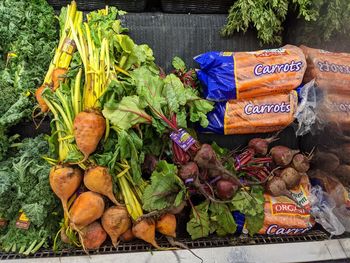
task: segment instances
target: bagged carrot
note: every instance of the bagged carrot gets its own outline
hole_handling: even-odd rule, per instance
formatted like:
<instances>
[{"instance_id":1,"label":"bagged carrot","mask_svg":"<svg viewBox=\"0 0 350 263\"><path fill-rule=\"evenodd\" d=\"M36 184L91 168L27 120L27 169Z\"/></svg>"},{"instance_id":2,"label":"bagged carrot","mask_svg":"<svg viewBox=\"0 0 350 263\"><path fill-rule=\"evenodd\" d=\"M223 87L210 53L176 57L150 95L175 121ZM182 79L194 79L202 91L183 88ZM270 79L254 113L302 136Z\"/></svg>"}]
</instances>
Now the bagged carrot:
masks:
<instances>
[{"instance_id":1,"label":"bagged carrot","mask_svg":"<svg viewBox=\"0 0 350 263\"><path fill-rule=\"evenodd\" d=\"M307 67L304 78L304 82L307 82L314 78L318 87L328 93L350 94L350 54L344 53L335 53L319 49L310 48L305 46L299 47L302 49L305 55L307 63Z\"/></svg>"},{"instance_id":2,"label":"bagged carrot","mask_svg":"<svg viewBox=\"0 0 350 263\"><path fill-rule=\"evenodd\" d=\"M350 131L350 93L348 94L327 93L323 95L321 100L319 101L316 114L318 122L322 124L330 125L335 126L342 131Z\"/></svg>"},{"instance_id":3,"label":"bagged carrot","mask_svg":"<svg viewBox=\"0 0 350 263\"><path fill-rule=\"evenodd\" d=\"M202 132L210 132L222 134L240 134L263 133L277 131L283 129L294 121L294 115L296 111L298 102L298 95L296 91L291 91L285 93L275 94L271 96L266 96L250 99L231 100L227 102L217 102L213 111L207 115L209 122L208 128L201 129Z\"/></svg>"},{"instance_id":4,"label":"bagged carrot","mask_svg":"<svg viewBox=\"0 0 350 263\"><path fill-rule=\"evenodd\" d=\"M303 234L309 230L314 226L315 222L310 213L310 209L311 207L309 199L310 187L310 183L307 175L305 174L301 179L300 184L291 190L293 197L296 198L302 207L298 207L292 200L284 196L274 197L268 194L264 194L265 200L264 212L265 212L264 224L262 228L259 232L260 234L275 235L297 235Z\"/></svg>"},{"instance_id":5,"label":"bagged carrot","mask_svg":"<svg viewBox=\"0 0 350 263\"><path fill-rule=\"evenodd\" d=\"M233 99L243 99L269 95L278 93L291 91L301 84L306 67L305 57L301 49L292 45L287 45L281 48L250 52L209 52L195 57L194 60L199 64L201 69L197 71L197 75L204 88L204 94L206 99L214 101L225 101Z\"/></svg>"}]
</instances>

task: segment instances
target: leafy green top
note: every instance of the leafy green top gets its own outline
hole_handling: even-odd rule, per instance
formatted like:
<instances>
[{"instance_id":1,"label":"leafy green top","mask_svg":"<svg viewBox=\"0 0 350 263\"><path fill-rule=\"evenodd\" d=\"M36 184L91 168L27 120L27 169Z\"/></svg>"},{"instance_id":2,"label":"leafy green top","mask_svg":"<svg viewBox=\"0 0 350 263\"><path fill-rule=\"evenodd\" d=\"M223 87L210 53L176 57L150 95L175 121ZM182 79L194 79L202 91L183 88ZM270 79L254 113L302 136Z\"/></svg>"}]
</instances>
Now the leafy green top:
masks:
<instances>
[{"instance_id":1,"label":"leafy green top","mask_svg":"<svg viewBox=\"0 0 350 263\"><path fill-rule=\"evenodd\" d=\"M184 201L186 193L186 188L182 181L177 175L177 168L175 165L167 163L166 161L160 161L157 166L155 171L151 174L151 182L145 189L143 196L143 209L147 211L161 210L165 208L177 207Z\"/></svg>"},{"instance_id":2,"label":"leafy green top","mask_svg":"<svg viewBox=\"0 0 350 263\"><path fill-rule=\"evenodd\" d=\"M222 30L222 34L226 36L232 35L235 32L240 32L238 31L246 32L251 25L255 27L259 38L263 44L281 44L282 42L281 32L283 31L283 22L285 21L288 11L293 8L298 10L299 16L303 16L306 21L315 20L317 16L317 12L313 7L311 0L253 0L237 0L231 7L228 14L227 23Z\"/></svg>"},{"instance_id":3,"label":"leafy green top","mask_svg":"<svg viewBox=\"0 0 350 263\"><path fill-rule=\"evenodd\" d=\"M192 239L197 239L202 237L206 237L210 234L215 232L217 235L221 236L235 233L237 226L232 214L233 211L238 211L244 214L246 219L245 224L250 235L257 233L262 228L264 220L264 204L263 187L257 186L250 189L249 194L243 189L239 190L233 198L231 203L227 204L221 203L215 203L206 201L192 208L192 211L190 216L190 220L187 224L187 230Z\"/></svg>"}]
</instances>

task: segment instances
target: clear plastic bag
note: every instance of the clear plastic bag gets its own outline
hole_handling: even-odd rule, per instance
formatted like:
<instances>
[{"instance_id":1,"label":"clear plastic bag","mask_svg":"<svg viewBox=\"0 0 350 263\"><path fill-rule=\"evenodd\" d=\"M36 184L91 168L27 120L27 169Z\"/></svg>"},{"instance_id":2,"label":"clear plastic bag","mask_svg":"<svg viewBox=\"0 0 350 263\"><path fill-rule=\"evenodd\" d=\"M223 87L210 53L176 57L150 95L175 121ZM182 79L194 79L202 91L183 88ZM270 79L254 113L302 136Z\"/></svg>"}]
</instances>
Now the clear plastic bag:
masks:
<instances>
[{"instance_id":1,"label":"clear plastic bag","mask_svg":"<svg viewBox=\"0 0 350 263\"><path fill-rule=\"evenodd\" d=\"M313 80L298 88L299 99L299 103L296 112L294 116L297 121L296 134L298 136L302 136L312 131L316 123L316 116L317 98L315 86L315 81Z\"/></svg>"},{"instance_id":2,"label":"clear plastic bag","mask_svg":"<svg viewBox=\"0 0 350 263\"><path fill-rule=\"evenodd\" d=\"M332 197L322 190L321 186L315 186L311 188L310 195L309 199L311 204L311 213L317 223L318 223L328 232L332 235L340 235L345 232L345 228L341 221L338 218L334 212L335 207L336 209L336 204Z\"/></svg>"}]
</instances>

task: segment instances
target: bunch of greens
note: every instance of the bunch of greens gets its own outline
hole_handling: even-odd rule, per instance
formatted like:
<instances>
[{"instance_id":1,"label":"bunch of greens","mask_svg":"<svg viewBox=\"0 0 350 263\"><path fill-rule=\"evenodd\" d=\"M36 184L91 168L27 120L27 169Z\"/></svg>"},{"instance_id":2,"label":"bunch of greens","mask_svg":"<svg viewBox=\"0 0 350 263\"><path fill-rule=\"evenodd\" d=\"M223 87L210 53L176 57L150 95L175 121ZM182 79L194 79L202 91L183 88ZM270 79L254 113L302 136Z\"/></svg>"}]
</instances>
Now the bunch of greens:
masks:
<instances>
[{"instance_id":1,"label":"bunch of greens","mask_svg":"<svg viewBox=\"0 0 350 263\"><path fill-rule=\"evenodd\" d=\"M0 114L3 114L12 104L16 102L19 94L27 91L31 91L41 84L43 77L52 57L57 40L57 30L56 28L57 22L55 18L53 8L44 0L33 0L27 1L21 0L17 1L5 0L0 2L0 89L2 93L0 100Z\"/></svg>"},{"instance_id":2,"label":"bunch of greens","mask_svg":"<svg viewBox=\"0 0 350 263\"><path fill-rule=\"evenodd\" d=\"M10 136L7 134L8 128L20 122L20 121L31 113L31 107L32 103L29 97L21 95L17 100L4 114L0 115L0 161L4 160L6 156L8 149L17 137L18 136Z\"/></svg>"},{"instance_id":3,"label":"bunch of greens","mask_svg":"<svg viewBox=\"0 0 350 263\"><path fill-rule=\"evenodd\" d=\"M235 195L231 202L227 204L223 203L215 203L207 200L199 205L192 207L192 209L189 222L187 224L187 230L192 239L197 239L202 237L206 237L210 234L215 233L220 236L236 233L237 225L232 215L232 212L239 211L245 215L245 225L250 235L254 235L262 228L264 220L264 204L263 187L259 186L255 186L250 189L248 194L247 189L240 189Z\"/></svg>"},{"instance_id":4,"label":"bunch of greens","mask_svg":"<svg viewBox=\"0 0 350 263\"><path fill-rule=\"evenodd\" d=\"M30 115L34 100L29 95L29 91L33 91L41 82L54 50L57 36L56 23L52 7L44 0L17 1L5 0L0 2L0 89L1 93L0 100L0 161L4 158L8 148L12 141L7 134L9 128Z\"/></svg>"},{"instance_id":5,"label":"bunch of greens","mask_svg":"<svg viewBox=\"0 0 350 263\"><path fill-rule=\"evenodd\" d=\"M6 251L10 250L26 254L33 253L42 246L48 246L50 239L54 237L58 230L60 217L57 212L60 212L59 203L51 190L48 177L50 166L42 158L48 151L48 144L43 135L32 139L25 139L11 150L7 160L0 162L0 217L9 221L8 226L3 230L3 234L0 238L0 246L2 250ZM21 209L29 219L30 225L28 230L20 229L16 227L16 221Z\"/></svg>"},{"instance_id":6,"label":"bunch of greens","mask_svg":"<svg viewBox=\"0 0 350 263\"><path fill-rule=\"evenodd\" d=\"M281 34L283 30L283 24L290 10L297 10L299 17L303 17L307 21L311 21L316 19L318 13L313 4L313 0L257 0L253 1L249 0L236 0L229 11L226 24L221 32L224 36L228 36L240 31L246 32L249 27L252 26L257 30L258 37L263 44L282 44L282 38Z\"/></svg>"},{"instance_id":7,"label":"bunch of greens","mask_svg":"<svg viewBox=\"0 0 350 263\"><path fill-rule=\"evenodd\" d=\"M344 36L348 36L350 32L350 2L346 0L313 0L314 9L318 11L318 16L317 20L311 23L306 23L306 33L310 34L315 38L319 38L319 42L329 41L332 37L336 37L337 35ZM316 27L318 32L314 32ZM315 37L315 33L317 34ZM310 28L310 30L307 29Z\"/></svg>"}]
</instances>

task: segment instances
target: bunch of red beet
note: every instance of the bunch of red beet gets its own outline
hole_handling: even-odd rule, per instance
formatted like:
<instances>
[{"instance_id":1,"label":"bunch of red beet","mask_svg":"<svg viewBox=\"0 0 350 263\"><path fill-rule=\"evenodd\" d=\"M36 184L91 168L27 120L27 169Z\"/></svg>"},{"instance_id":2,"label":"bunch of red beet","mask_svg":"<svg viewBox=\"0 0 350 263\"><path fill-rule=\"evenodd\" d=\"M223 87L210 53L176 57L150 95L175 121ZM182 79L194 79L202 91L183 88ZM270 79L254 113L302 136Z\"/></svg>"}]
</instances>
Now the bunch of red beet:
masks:
<instances>
[{"instance_id":1,"label":"bunch of red beet","mask_svg":"<svg viewBox=\"0 0 350 263\"><path fill-rule=\"evenodd\" d=\"M222 161L213 149L210 144L197 145L191 148L190 154L186 152L186 158L182 158L182 162L177 162L180 168L178 173L179 177L183 180L190 190L198 192L211 201L228 200L232 199L239 187L255 184L264 184L267 192L274 196L279 196L284 195L293 198L289 190L295 187L299 184L302 177L309 169L309 158L295 150L290 149L284 146L278 146L272 147L269 152L269 144L277 139L273 138L263 139L259 138L255 138L249 141L247 149L238 154L234 154ZM225 161L233 161L234 167L231 171L225 168Z\"/></svg>"},{"instance_id":2,"label":"bunch of red beet","mask_svg":"<svg viewBox=\"0 0 350 263\"><path fill-rule=\"evenodd\" d=\"M299 152L299 150L293 150L287 147L281 145L272 147L269 152L268 147L270 143L276 140L275 138L262 139L260 138L255 138L250 141L248 145L248 150L245 152L252 152L258 156L264 156L266 160L270 158L272 162L266 162L264 166L270 173L267 177L263 178L249 172L249 169L243 167L243 170L248 170L247 174L255 176L259 179L266 181L265 188L272 196L280 196L285 195L294 200L289 190L298 186L303 175L308 171L310 166L309 161L309 157ZM254 156L247 163L254 161Z\"/></svg>"}]
</instances>

